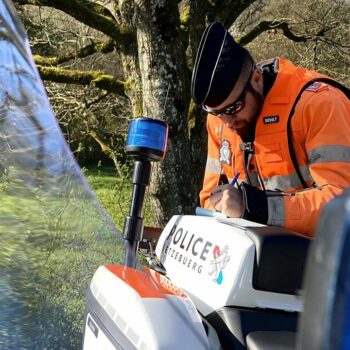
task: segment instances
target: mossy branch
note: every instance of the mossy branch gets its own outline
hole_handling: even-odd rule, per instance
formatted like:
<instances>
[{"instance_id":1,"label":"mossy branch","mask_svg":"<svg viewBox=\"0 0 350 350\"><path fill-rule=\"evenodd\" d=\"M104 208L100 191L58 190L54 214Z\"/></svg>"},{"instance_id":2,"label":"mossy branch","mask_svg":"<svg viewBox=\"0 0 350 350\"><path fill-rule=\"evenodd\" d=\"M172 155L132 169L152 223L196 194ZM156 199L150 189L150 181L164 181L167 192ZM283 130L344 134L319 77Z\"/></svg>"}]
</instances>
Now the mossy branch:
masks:
<instances>
[{"instance_id":1,"label":"mossy branch","mask_svg":"<svg viewBox=\"0 0 350 350\"><path fill-rule=\"evenodd\" d=\"M97 133L93 130L89 130L88 132L91 137L100 145L102 152L108 156L113 162L115 166L117 172L120 178L124 174L122 173L121 166L119 162L113 149L108 146L102 139L98 137Z\"/></svg>"},{"instance_id":2,"label":"mossy branch","mask_svg":"<svg viewBox=\"0 0 350 350\"><path fill-rule=\"evenodd\" d=\"M112 40L107 41L102 43L94 43L86 46L75 52L62 55L54 57L44 57L40 55L34 55L34 59L35 63L43 66L56 65L78 58L84 58L89 56L97 52L106 53L112 52L114 48L114 44Z\"/></svg>"},{"instance_id":3,"label":"mossy branch","mask_svg":"<svg viewBox=\"0 0 350 350\"><path fill-rule=\"evenodd\" d=\"M31 5L51 7L64 12L82 23L103 33L113 39L115 43L123 49L127 48L126 43L130 42L133 38L131 31L128 27L118 25L115 19L108 9L101 5L100 4L91 2L74 0L14 0L14 2L20 5Z\"/></svg>"},{"instance_id":4,"label":"mossy branch","mask_svg":"<svg viewBox=\"0 0 350 350\"><path fill-rule=\"evenodd\" d=\"M103 72L98 70L94 71L90 71L70 70L59 68L51 67L47 67L39 65L37 67L41 76L42 80L48 80L53 82L70 84L85 85L91 85L98 88L114 93L118 95L126 97L125 92L125 82L116 79L112 76L104 74Z\"/></svg>"}]
</instances>

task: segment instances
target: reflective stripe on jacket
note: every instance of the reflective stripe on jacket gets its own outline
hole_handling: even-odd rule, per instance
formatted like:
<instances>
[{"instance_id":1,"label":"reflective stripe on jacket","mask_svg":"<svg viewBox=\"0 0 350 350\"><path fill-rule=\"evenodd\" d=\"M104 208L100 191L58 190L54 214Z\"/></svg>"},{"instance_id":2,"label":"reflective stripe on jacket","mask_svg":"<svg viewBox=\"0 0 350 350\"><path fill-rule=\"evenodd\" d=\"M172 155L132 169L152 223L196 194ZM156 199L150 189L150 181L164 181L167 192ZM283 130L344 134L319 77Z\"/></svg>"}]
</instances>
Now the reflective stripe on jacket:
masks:
<instances>
[{"instance_id":1,"label":"reflective stripe on jacket","mask_svg":"<svg viewBox=\"0 0 350 350\"><path fill-rule=\"evenodd\" d=\"M240 171L239 183L243 181L263 190L280 191L280 196L268 196L268 224L286 227L288 229L312 236L321 210L326 203L350 184L350 102L342 92L332 86L322 83L315 83L305 90L297 104L291 122L292 137L297 163L308 188L304 190L296 173L289 153L287 131L287 120L296 97L303 86L310 80L325 76L295 66L288 61L279 58L279 66L276 80L266 97L256 125L255 138L252 148L254 152L249 157L249 162L244 170L242 139L224 125L218 117L209 115L207 120L208 140L208 155L203 187L200 195L201 205L210 209L209 197L213 188L219 184L220 175L225 174L229 181Z\"/></svg>"}]
</instances>

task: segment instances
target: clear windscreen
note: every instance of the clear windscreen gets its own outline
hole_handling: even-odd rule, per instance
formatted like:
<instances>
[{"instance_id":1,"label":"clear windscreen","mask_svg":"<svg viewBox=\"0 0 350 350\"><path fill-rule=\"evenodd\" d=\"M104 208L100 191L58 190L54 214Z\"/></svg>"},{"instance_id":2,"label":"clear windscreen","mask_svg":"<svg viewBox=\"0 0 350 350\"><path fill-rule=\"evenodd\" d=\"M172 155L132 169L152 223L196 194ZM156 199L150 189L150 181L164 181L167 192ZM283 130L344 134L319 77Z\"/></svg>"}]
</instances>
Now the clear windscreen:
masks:
<instances>
[{"instance_id":1,"label":"clear windscreen","mask_svg":"<svg viewBox=\"0 0 350 350\"><path fill-rule=\"evenodd\" d=\"M108 263L122 263L124 256L124 241L91 190L73 157L63 137L52 111L43 86L33 62L24 29L18 20L9 1L0 1L0 242L0 349L81 349L86 290L97 266Z\"/></svg>"}]
</instances>

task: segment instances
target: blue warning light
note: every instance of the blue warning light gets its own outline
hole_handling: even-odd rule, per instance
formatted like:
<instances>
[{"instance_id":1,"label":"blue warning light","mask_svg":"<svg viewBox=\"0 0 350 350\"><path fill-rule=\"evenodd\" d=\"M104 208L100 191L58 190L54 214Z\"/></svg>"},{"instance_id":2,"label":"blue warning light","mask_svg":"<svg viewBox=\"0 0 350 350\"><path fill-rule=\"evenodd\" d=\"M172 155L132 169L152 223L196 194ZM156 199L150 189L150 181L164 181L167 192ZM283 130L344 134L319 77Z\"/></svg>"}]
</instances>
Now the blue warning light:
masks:
<instances>
[{"instance_id":1,"label":"blue warning light","mask_svg":"<svg viewBox=\"0 0 350 350\"><path fill-rule=\"evenodd\" d=\"M167 142L168 130L168 125L162 121L149 118L139 117L132 120L130 124L127 139L126 150L129 155L138 158L153 161L157 161L163 159L165 155Z\"/></svg>"}]
</instances>

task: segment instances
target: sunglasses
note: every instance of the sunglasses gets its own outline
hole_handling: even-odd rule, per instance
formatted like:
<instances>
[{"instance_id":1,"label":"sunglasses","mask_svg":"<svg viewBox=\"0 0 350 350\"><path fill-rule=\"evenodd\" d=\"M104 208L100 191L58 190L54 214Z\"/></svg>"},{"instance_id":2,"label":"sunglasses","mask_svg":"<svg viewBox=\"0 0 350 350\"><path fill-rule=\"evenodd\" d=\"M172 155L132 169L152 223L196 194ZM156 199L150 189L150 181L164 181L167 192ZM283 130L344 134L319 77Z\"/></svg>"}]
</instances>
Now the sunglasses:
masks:
<instances>
[{"instance_id":1,"label":"sunglasses","mask_svg":"<svg viewBox=\"0 0 350 350\"><path fill-rule=\"evenodd\" d=\"M236 100L225 108L218 110L208 108L206 105L202 104L202 109L207 112L215 116L217 116L221 114L232 115L237 113L241 111L245 106L245 99L248 92L250 88L250 81L253 73L253 69L250 74L246 84L245 85L242 92Z\"/></svg>"}]
</instances>

